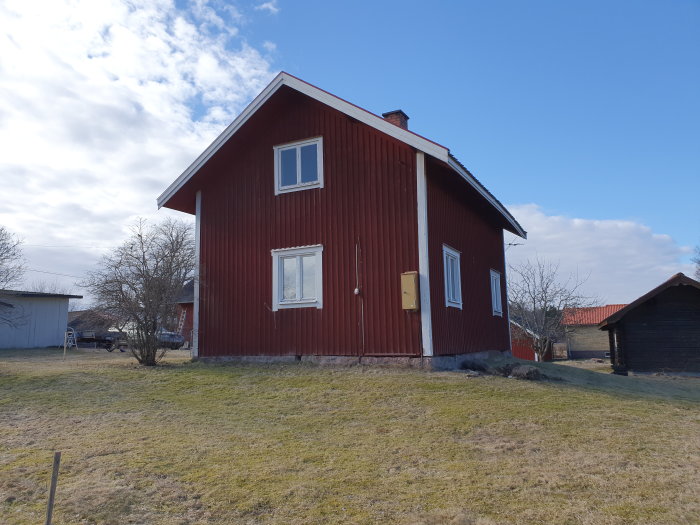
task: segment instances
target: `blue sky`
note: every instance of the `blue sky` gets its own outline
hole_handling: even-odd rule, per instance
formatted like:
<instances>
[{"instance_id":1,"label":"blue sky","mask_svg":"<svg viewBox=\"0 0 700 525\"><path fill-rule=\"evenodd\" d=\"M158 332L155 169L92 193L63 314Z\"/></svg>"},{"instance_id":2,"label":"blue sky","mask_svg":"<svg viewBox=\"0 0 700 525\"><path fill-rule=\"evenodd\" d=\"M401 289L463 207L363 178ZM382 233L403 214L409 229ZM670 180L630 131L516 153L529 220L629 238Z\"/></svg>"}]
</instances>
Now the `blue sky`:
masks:
<instances>
[{"instance_id":1,"label":"blue sky","mask_svg":"<svg viewBox=\"0 0 700 525\"><path fill-rule=\"evenodd\" d=\"M386 2L165 0L52 0L41 7L18 0L7 0L0 8L0 141L5 147L0 163L7 187L0 197L0 223L23 237L30 269L25 282L50 281L79 294L76 280L128 233L128 226L139 216L157 220L170 212L155 210L155 199L281 69L376 113L401 108L410 116L410 129L446 146L513 212L530 235L527 241L507 249L512 264L534 256L559 261L562 273L587 277L586 292L605 302L629 302L678 271L692 274L691 251L700 241L700 2L694 0L589 2L534 1Z\"/></svg>"},{"instance_id":2,"label":"blue sky","mask_svg":"<svg viewBox=\"0 0 700 525\"><path fill-rule=\"evenodd\" d=\"M377 113L401 107L411 117L410 128L449 147L505 203L537 203L548 213L593 219L626 219L643 222L655 231L668 233L681 244L696 245L700 240L700 3L695 1L565 2L558 1L440 2L303 2L303 9L282 0L277 16L263 18L253 26L255 35L276 42L275 65Z\"/></svg>"}]
</instances>

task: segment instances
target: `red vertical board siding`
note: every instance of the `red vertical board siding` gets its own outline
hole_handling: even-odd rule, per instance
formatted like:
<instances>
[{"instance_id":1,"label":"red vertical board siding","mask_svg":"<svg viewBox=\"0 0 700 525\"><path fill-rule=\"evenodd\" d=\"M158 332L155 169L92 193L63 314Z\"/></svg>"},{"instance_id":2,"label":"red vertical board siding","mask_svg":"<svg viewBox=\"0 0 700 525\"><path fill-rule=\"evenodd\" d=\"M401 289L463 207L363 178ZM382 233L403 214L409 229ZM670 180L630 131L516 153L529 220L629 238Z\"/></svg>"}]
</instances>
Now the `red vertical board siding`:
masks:
<instances>
[{"instance_id":1,"label":"red vertical board siding","mask_svg":"<svg viewBox=\"0 0 700 525\"><path fill-rule=\"evenodd\" d=\"M418 269L415 152L410 147L289 88L282 88L204 165L201 214L200 355L420 355L420 316L401 309L400 273ZM323 309L303 308L272 311L272 249L323 244ZM275 195L273 146L319 136L323 137L324 188ZM354 295L357 273L362 294ZM356 246L359 246L359 263L356 269Z\"/></svg>"},{"instance_id":2,"label":"red vertical board siding","mask_svg":"<svg viewBox=\"0 0 700 525\"><path fill-rule=\"evenodd\" d=\"M434 355L445 355L494 350L510 350L507 315L494 316L492 312L490 270L495 269L502 274L501 288L503 309L506 309L506 285L504 275L503 231L498 219L471 187L448 167L428 158L426 164L429 259L429 269L431 288L431 311ZM460 267L463 307L459 309L445 306L445 296L443 258L443 243L460 252Z\"/></svg>"}]
</instances>

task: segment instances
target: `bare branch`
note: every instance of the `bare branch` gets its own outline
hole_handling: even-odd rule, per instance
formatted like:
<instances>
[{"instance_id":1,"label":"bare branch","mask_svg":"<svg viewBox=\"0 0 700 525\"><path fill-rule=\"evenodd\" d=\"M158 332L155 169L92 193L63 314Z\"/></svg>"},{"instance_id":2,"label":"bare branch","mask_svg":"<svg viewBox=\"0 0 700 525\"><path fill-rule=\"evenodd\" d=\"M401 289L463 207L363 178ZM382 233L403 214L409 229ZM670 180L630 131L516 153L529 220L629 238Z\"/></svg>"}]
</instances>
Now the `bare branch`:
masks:
<instances>
[{"instance_id":1,"label":"bare branch","mask_svg":"<svg viewBox=\"0 0 700 525\"><path fill-rule=\"evenodd\" d=\"M4 227L0 225L0 289L6 289L12 285L20 281L25 270L23 255L21 249L22 241L16 236L12 234Z\"/></svg>"},{"instance_id":2,"label":"bare branch","mask_svg":"<svg viewBox=\"0 0 700 525\"><path fill-rule=\"evenodd\" d=\"M578 275L571 275L564 279L559 277L559 264L541 260L538 258L533 261L528 260L516 266L510 266L509 299L510 314L513 319L538 337L535 345L539 359L543 359L549 345L563 335L562 320L565 309L596 305L596 299L583 295L581 288L587 279L580 279Z\"/></svg>"},{"instance_id":3,"label":"bare branch","mask_svg":"<svg viewBox=\"0 0 700 525\"><path fill-rule=\"evenodd\" d=\"M103 257L97 270L89 273L84 284L97 299L97 308L116 319L119 325L127 328L129 334L131 351L140 363L153 366L165 355L164 351L158 352L158 334L160 330L173 328L176 324L175 309L177 300L185 283L192 278L194 270L194 242L191 225L180 221L168 219L157 225L150 225L143 219L139 219L131 229L131 236L112 253Z\"/></svg>"}]
</instances>

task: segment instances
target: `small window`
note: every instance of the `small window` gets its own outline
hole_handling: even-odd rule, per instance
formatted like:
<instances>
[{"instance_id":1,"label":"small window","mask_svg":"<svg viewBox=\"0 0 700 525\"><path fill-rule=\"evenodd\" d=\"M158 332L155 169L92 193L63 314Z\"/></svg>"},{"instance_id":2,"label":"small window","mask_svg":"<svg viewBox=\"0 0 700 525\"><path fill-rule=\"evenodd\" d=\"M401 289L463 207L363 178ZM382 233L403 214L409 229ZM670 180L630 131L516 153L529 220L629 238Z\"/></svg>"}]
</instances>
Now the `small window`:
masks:
<instances>
[{"instance_id":1,"label":"small window","mask_svg":"<svg viewBox=\"0 0 700 525\"><path fill-rule=\"evenodd\" d=\"M322 245L315 245L295 248L272 250L273 264L273 295L272 304L275 311L282 308L292 308L311 307L322 308Z\"/></svg>"},{"instance_id":2,"label":"small window","mask_svg":"<svg viewBox=\"0 0 700 525\"><path fill-rule=\"evenodd\" d=\"M491 289L492 303L492 311L493 315L503 316L501 285L501 273L495 270L490 270Z\"/></svg>"},{"instance_id":3,"label":"small window","mask_svg":"<svg viewBox=\"0 0 700 525\"><path fill-rule=\"evenodd\" d=\"M274 165L275 177L275 194L314 188L323 187L322 137L274 147L275 161Z\"/></svg>"},{"instance_id":4,"label":"small window","mask_svg":"<svg viewBox=\"0 0 700 525\"><path fill-rule=\"evenodd\" d=\"M453 307L462 309L461 279L460 274L460 254L461 253L443 244L444 279L445 283L445 299L446 307Z\"/></svg>"}]
</instances>

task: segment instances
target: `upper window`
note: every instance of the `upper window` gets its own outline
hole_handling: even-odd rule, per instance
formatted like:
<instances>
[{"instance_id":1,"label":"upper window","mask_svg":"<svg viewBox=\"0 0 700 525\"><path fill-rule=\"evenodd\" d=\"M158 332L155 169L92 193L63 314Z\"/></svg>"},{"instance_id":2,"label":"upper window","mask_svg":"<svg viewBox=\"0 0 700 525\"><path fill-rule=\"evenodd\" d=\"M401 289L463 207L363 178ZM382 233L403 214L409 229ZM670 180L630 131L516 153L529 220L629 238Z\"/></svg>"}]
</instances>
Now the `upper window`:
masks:
<instances>
[{"instance_id":1,"label":"upper window","mask_svg":"<svg viewBox=\"0 0 700 525\"><path fill-rule=\"evenodd\" d=\"M274 311L282 308L290 308L311 307L322 308L322 245L316 245L294 248L272 250L273 264L273 296L272 301Z\"/></svg>"},{"instance_id":2,"label":"upper window","mask_svg":"<svg viewBox=\"0 0 700 525\"><path fill-rule=\"evenodd\" d=\"M275 194L314 188L323 186L323 152L322 137L312 139L274 147Z\"/></svg>"},{"instance_id":3,"label":"upper window","mask_svg":"<svg viewBox=\"0 0 700 525\"><path fill-rule=\"evenodd\" d=\"M503 312L501 292L501 273L495 270L490 270L491 289L492 303L492 309L493 315L503 316Z\"/></svg>"},{"instance_id":4,"label":"upper window","mask_svg":"<svg viewBox=\"0 0 700 525\"><path fill-rule=\"evenodd\" d=\"M445 301L446 307L454 307L462 309L461 279L460 274L460 254L461 253L443 244L444 279L445 285Z\"/></svg>"}]
</instances>

